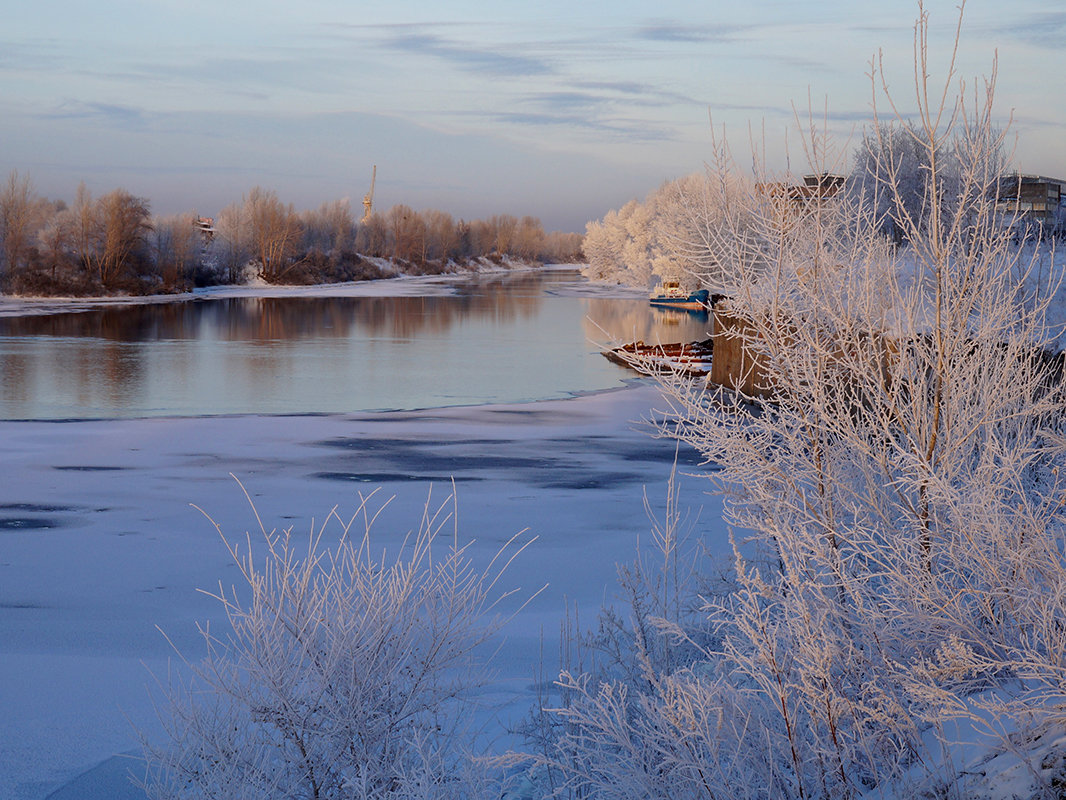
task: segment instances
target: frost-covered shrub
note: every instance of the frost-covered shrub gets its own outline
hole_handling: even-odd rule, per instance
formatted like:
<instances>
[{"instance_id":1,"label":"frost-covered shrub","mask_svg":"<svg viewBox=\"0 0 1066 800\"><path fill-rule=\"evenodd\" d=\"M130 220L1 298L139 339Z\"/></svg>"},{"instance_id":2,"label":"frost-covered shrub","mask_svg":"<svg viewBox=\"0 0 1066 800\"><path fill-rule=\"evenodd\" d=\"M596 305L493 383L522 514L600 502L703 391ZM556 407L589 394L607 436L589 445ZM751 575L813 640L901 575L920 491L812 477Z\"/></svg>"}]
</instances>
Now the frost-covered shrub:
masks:
<instances>
[{"instance_id":1,"label":"frost-covered shrub","mask_svg":"<svg viewBox=\"0 0 1066 800\"><path fill-rule=\"evenodd\" d=\"M152 798L462 798L488 796L493 773L470 762L467 707L473 690L484 680L480 649L501 624L492 612L501 595L495 585L514 551L480 571L455 539L442 548L437 535L452 516L450 500L435 509L427 505L419 527L391 554L374 546L370 534L373 515L365 500L354 517L343 521L335 510L308 536L263 529L243 545L225 542L245 581L241 590L217 591L230 625L226 632L201 627L208 654L200 661L186 662L188 676L159 682L165 697L161 717L170 740L161 746L145 743L149 768L145 783ZM339 526L340 539L331 549L324 546L323 537Z\"/></svg>"}]
</instances>

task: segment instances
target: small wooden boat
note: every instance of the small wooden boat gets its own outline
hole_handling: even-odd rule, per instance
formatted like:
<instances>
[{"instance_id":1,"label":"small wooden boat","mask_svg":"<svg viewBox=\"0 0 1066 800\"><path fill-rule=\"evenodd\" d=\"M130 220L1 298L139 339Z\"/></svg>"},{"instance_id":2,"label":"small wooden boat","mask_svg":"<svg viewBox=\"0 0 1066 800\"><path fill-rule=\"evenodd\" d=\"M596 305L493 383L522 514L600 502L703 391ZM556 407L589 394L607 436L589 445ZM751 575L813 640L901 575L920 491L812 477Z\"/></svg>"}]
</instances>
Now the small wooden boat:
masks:
<instances>
[{"instance_id":1,"label":"small wooden boat","mask_svg":"<svg viewBox=\"0 0 1066 800\"><path fill-rule=\"evenodd\" d=\"M647 344L641 341L626 344L604 351L603 355L610 361L633 369L644 374L681 373L695 377L707 375L710 371L713 346L712 338L700 341L685 343Z\"/></svg>"},{"instance_id":2,"label":"small wooden boat","mask_svg":"<svg viewBox=\"0 0 1066 800\"><path fill-rule=\"evenodd\" d=\"M702 289L692 292L687 292L681 288L678 281L669 280L663 282L658 291L650 296L649 300L652 305L669 307L687 310L696 310L705 311L709 308L710 294L708 290Z\"/></svg>"}]
</instances>

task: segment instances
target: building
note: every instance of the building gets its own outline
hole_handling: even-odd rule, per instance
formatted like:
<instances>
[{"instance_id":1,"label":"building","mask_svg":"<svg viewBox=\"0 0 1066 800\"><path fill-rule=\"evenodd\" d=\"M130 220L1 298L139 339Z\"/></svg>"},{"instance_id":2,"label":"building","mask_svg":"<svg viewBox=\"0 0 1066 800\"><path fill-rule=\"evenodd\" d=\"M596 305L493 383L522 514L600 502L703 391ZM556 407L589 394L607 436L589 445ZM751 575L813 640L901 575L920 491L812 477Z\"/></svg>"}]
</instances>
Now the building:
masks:
<instances>
[{"instance_id":1,"label":"building","mask_svg":"<svg viewBox=\"0 0 1066 800\"><path fill-rule=\"evenodd\" d=\"M1012 227L1035 228L1039 234L1061 235L1066 229L1066 180L1036 175L1012 174L999 179L995 191L998 208Z\"/></svg>"}]
</instances>

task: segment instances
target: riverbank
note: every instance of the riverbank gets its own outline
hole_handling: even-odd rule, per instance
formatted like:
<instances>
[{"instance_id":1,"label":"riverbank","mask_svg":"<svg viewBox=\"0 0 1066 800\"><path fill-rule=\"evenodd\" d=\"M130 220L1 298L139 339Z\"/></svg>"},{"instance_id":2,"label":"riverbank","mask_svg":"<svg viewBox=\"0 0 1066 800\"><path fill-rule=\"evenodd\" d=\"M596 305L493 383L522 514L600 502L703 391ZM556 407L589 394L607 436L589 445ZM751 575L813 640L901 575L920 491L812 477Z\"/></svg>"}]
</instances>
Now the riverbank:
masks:
<instances>
[{"instance_id":1,"label":"riverbank","mask_svg":"<svg viewBox=\"0 0 1066 800\"><path fill-rule=\"evenodd\" d=\"M449 287L481 276L539 270L580 270L580 264L535 264L508 259L499 264L485 260L462 270L431 275L409 275L396 272L390 277L370 280L304 285L273 284L258 280L243 284L217 285L180 293L145 295L73 296L13 296L0 293L0 317L74 312L88 309L113 306L165 304L200 299L251 297L328 296L349 297L420 296L451 293Z\"/></svg>"}]
</instances>

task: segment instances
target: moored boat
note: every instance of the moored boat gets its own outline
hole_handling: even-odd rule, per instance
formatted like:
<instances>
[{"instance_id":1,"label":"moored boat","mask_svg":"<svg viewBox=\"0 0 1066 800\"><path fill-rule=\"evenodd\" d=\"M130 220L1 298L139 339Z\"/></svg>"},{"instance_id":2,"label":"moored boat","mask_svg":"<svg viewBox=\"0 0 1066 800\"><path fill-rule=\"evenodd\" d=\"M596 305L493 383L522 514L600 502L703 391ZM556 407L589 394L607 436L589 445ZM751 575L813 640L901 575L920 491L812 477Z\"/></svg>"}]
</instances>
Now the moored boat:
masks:
<instances>
[{"instance_id":1,"label":"moored boat","mask_svg":"<svg viewBox=\"0 0 1066 800\"><path fill-rule=\"evenodd\" d=\"M668 307L689 310L707 310L709 306L710 295L708 290L702 289L691 292L687 292L681 288L678 281L669 280L663 282L658 291L652 294L649 299L651 305Z\"/></svg>"},{"instance_id":2,"label":"moored boat","mask_svg":"<svg viewBox=\"0 0 1066 800\"><path fill-rule=\"evenodd\" d=\"M679 373L695 377L707 375L710 369L713 352L713 342L711 338L702 341L658 344L646 344L642 341L622 345L603 352L604 356L610 361L636 370L645 374L670 373Z\"/></svg>"}]
</instances>

